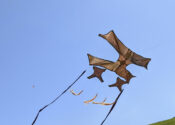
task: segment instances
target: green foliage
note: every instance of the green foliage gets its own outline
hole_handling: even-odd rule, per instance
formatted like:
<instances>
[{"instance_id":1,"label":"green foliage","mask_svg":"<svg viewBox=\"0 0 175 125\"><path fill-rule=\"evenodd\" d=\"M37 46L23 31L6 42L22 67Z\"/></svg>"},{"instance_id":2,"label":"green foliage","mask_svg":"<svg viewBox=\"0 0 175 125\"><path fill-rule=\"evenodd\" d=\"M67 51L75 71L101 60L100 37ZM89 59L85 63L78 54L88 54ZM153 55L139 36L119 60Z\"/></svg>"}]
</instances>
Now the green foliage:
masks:
<instances>
[{"instance_id":1,"label":"green foliage","mask_svg":"<svg viewBox=\"0 0 175 125\"><path fill-rule=\"evenodd\" d=\"M149 125L175 125L175 117L174 118L167 120L156 123L152 124Z\"/></svg>"}]
</instances>

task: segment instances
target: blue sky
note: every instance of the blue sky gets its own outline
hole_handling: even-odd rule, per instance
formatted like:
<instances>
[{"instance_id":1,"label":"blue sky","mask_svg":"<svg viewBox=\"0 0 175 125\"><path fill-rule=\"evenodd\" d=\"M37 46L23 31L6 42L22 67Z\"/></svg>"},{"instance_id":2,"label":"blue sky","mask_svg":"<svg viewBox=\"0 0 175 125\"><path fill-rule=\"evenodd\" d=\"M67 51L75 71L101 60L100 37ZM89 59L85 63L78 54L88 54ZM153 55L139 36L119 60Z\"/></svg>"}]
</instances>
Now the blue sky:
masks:
<instances>
[{"instance_id":1,"label":"blue sky","mask_svg":"<svg viewBox=\"0 0 175 125\"><path fill-rule=\"evenodd\" d=\"M152 58L147 70L134 64L127 67L136 77L131 80L130 84L123 87L125 90L117 105L105 123L105 125L145 125L170 118L175 116L175 98L174 67L175 61L174 57L175 49L175 39L174 35L175 29L175 19L174 15L175 9L175 0L93 0L84 1L82 0L32 0L28 1L22 0L0 0L0 96L1 100L0 107L0 124L5 125L30 125L34 118L39 108L50 102L70 84L83 70L87 69L86 73L72 89L77 92L84 89L83 95L75 97L69 92L64 95L60 100L41 113L36 125L99 125L111 107L91 104L87 105L82 102L91 98L97 93L99 94L97 101L102 101L106 96L108 102L112 102L119 92L116 88L109 88L108 85L114 83L117 77L115 73L107 71L103 74L104 83L100 83L97 79L88 80L86 77L93 72L92 68L88 63L87 52L95 56L113 61L117 60L118 54L106 41L98 36L99 33L104 34L113 29L122 42L132 50L145 57ZM34 84L35 88L31 88Z\"/></svg>"}]
</instances>

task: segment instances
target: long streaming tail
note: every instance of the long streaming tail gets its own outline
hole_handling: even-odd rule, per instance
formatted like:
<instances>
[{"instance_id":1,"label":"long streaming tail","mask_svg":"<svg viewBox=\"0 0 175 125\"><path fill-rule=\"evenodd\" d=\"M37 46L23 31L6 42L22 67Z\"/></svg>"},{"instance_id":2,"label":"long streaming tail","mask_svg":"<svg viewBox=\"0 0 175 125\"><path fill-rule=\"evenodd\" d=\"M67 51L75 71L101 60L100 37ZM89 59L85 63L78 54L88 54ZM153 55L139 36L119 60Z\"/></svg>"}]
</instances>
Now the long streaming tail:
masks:
<instances>
[{"instance_id":1,"label":"long streaming tail","mask_svg":"<svg viewBox=\"0 0 175 125\"><path fill-rule=\"evenodd\" d=\"M103 124L106 120L114 108L117 102L123 91L124 90L122 90L117 97L114 103L108 113L104 120L102 121L101 125L103 125Z\"/></svg>"},{"instance_id":2,"label":"long streaming tail","mask_svg":"<svg viewBox=\"0 0 175 125\"><path fill-rule=\"evenodd\" d=\"M37 114L33 122L32 121L32 125L34 125L40 113L46 108L52 104L56 101L65 93L75 84L86 71L87 70L83 71L81 75L69 86L66 88L68 89L66 89L58 96L51 102L40 109Z\"/></svg>"}]
</instances>

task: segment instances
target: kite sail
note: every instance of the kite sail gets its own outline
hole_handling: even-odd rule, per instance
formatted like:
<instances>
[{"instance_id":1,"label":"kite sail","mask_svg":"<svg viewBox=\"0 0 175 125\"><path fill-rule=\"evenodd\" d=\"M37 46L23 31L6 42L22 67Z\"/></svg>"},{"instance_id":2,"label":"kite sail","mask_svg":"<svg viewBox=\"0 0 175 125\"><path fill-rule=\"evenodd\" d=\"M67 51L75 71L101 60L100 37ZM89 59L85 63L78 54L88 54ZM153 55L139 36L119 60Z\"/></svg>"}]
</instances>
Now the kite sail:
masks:
<instances>
[{"instance_id":1,"label":"kite sail","mask_svg":"<svg viewBox=\"0 0 175 125\"><path fill-rule=\"evenodd\" d=\"M132 63L146 68L147 70L147 66L151 59L150 58L146 58L139 55L132 51L123 44L118 38L115 34L113 30L108 33L104 35L100 34L98 35L101 37L107 40L115 49L119 54L120 55L118 60L121 62L124 61L125 64L127 65Z\"/></svg>"},{"instance_id":2,"label":"kite sail","mask_svg":"<svg viewBox=\"0 0 175 125\"><path fill-rule=\"evenodd\" d=\"M132 75L126 68L127 65L126 64L122 64L120 61L114 62L98 58L93 56L89 54L88 53L89 60L89 64L95 66L100 66L114 72L120 76L126 79L127 82L129 82L131 78L136 77Z\"/></svg>"},{"instance_id":3,"label":"kite sail","mask_svg":"<svg viewBox=\"0 0 175 125\"><path fill-rule=\"evenodd\" d=\"M94 73L87 78L90 79L96 77L102 82L104 82L101 75L102 75L103 71L104 73L106 69L102 69L94 66L93 69L94 69Z\"/></svg>"},{"instance_id":4,"label":"kite sail","mask_svg":"<svg viewBox=\"0 0 175 125\"><path fill-rule=\"evenodd\" d=\"M111 85L108 86L111 87L117 87L121 93L122 89L122 86L127 83L127 82L123 80L118 77L117 76L117 80L116 83L115 83Z\"/></svg>"}]
</instances>

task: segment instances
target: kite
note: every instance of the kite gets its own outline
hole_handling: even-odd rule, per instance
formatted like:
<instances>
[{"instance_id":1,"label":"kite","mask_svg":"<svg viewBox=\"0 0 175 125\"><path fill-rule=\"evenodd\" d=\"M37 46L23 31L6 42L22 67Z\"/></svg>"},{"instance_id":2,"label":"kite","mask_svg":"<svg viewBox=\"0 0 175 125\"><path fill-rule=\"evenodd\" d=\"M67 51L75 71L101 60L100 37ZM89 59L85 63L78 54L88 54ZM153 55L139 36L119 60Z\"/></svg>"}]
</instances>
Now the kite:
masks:
<instances>
[{"instance_id":1,"label":"kite","mask_svg":"<svg viewBox=\"0 0 175 125\"><path fill-rule=\"evenodd\" d=\"M104 82L101 75L102 75L103 71L104 73L106 69L102 69L94 66L93 69L94 69L94 73L90 76L87 78L90 79L96 77L102 82Z\"/></svg>"},{"instance_id":2,"label":"kite","mask_svg":"<svg viewBox=\"0 0 175 125\"><path fill-rule=\"evenodd\" d=\"M92 56L93 55L88 54L89 64L90 65L103 67L104 68L114 72L118 75L126 80L126 81L123 80L118 77L116 83L108 86L111 87L116 87L119 89L120 93L114 102L115 103L111 103L112 105L112 106L109 112L101 124L102 125L104 125L103 124L109 115L112 111L116 104L119 98L123 91L122 88L123 84L129 83L132 78L135 77L135 76L130 73L126 68L129 64L134 64L140 66L141 66L147 69L147 67L148 63L152 60L150 58L146 58L137 54L136 53L132 51L123 44L118 38L115 34L113 30L111 30L111 31L104 35L100 34L98 35L108 41L118 53L119 55L119 57L116 62L111 61L107 60ZM100 103L103 104L105 103Z\"/></svg>"},{"instance_id":3,"label":"kite","mask_svg":"<svg viewBox=\"0 0 175 125\"><path fill-rule=\"evenodd\" d=\"M117 37L114 32L115 31L111 31L105 35L99 34L99 36L107 40L115 49L119 54L119 57L117 61L115 62L110 61L95 57L89 54L88 55L89 60L89 64L95 66L100 66L105 68L116 73L117 74L122 77L129 83L130 79L134 77L126 68L129 64L134 64L145 67L147 70L147 66L149 62L152 59L148 58L145 58L137 54L126 47Z\"/></svg>"},{"instance_id":4,"label":"kite","mask_svg":"<svg viewBox=\"0 0 175 125\"><path fill-rule=\"evenodd\" d=\"M131 72L127 70L127 66L130 64L135 64L135 65L143 67L147 69L148 65L151 60L151 58L146 58L140 55L139 55L128 48L121 42L115 34L113 30L111 30L111 31L104 35L100 34L98 35L107 41L118 53L120 58L116 59L118 61L111 61L103 59L93 56L90 54L89 53L87 54L89 62L90 63L88 64L93 66L94 73L87 77L89 79L95 78L99 79L100 82L104 82L102 75L107 70L114 72L118 75L114 84L108 85L108 87L117 87L120 92L114 101L115 102L109 103L104 103L106 102L106 98L101 102L95 102L94 100L97 98L98 94L95 95L92 99L85 101L84 102L84 103L89 104L89 103L103 105L103 106L107 106L112 105L108 113L105 118L101 123L101 125L103 125L106 120L116 105L118 101L124 90L123 88L122 88L124 84L129 84L131 79L134 77L135 77ZM38 112L33 122L32 121L32 125L34 125L40 113L49 106L55 102L73 86L80 78L81 77L85 74L86 70L82 72L81 75L58 96L51 102L48 104L42 107ZM69 91L74 95L77 96L82 94L83 90L78 93L76 93L72 90Z\"/></svg>"}]
</instances>

